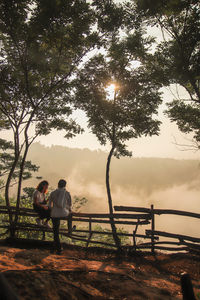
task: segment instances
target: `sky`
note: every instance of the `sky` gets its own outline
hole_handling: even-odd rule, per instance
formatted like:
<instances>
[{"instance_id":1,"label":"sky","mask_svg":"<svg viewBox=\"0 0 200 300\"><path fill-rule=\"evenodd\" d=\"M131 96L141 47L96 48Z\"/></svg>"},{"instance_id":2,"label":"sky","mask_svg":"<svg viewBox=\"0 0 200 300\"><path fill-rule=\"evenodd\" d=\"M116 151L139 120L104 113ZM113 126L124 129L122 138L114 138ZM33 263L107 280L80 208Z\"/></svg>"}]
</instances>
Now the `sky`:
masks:
<instances>
[{"instance_id":1,"label":"sky","mask_svg":"<svg viewBox=\"0 0 200 300\"><path fill-rule=\"evenodd\" d=\"M159 136L147 137L143 137L136 139L130 140L127 144L129 150L133 152L133 157L157 157L183 159L200 159L200 151L188 150L188 147L179 146L178 144L191 144L189 140L191 139L191 135L186 135L180 132L176 124L171 122L164 113L164 111L166 108L166 103L172 100L176 96L174 91L169 91L166 87L163 91L163 104L160 106L158 115L157 117L162 123ZM68 140L64 138L64 132L61 131L59 132L54 131L53 133L47 136L38 138L37 141L46 146L56 145L60 145L68 147L77 148L87 148L91 150L95 150L100 149L104 151L109 151L109 145L101 146L96 138L90 131L87 127L87 120L84 113L81 111L77 110L73 115L76 120L85 130L83 134L77 135L75 138ZM186 96L183 91L179 96Z\"/></svg>"},{"instance_id":2,"label":"sky","mask_svg":"<svg viewBox=\"0 0 200 300\"><path fill-rule=\"evenodd\" d=\"M156 116L162 123L159 136L145 137L130 140L127 144L128 150L132 151L133 157L159 157L164 158L187 159L200 159L200 151L188 150L189 147L178 146L179 144L190 145L191 135L186 135L180 132L176 124L171 122L164 113L166 109L166 103L169 102L178 96L181 98L187 96L183 89L179 89L179 96L175 87L170 90L167 88L162 89L163 95L162 93L163 102L160 107L158 112L158 116ZM53 145L60 145L73 148L81 148L79 149L87 148L91 150L95 150L99 149L107 152L110 148L110 145L102 146L100 145L96 137L90 131L87 127L87 119L85 115L82 111L78 110L73 113L73 117L77 122L85 130L83 134L78 135L72 139L68 139L64 138L64 131L54 131L47 136L42 136L36 139L36 142L39 142L44 145L49 147ZM8 140L12 140L12 136L11 132L5 131L0 131L0 138L4 138Z\"/></svg>"}]
</instances>

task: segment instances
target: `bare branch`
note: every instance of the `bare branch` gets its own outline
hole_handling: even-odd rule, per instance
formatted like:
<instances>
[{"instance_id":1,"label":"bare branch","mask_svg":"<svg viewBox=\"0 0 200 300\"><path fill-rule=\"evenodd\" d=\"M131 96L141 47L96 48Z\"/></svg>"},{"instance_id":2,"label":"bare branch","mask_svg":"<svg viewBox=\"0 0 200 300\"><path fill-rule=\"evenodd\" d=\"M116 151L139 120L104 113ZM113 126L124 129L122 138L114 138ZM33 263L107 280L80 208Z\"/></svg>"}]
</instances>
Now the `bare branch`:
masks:
<instances>
[{"instance_id":1,"label":"bare branch","mask_svg":"<svg viewBox=\"0 0 200 300\"><path fill-rule=\"evenodd\" d=\"M182 143L178 143L175 136L173 136L174 141L173 144L176 145L178 150L183 151L194 151L194 153L198 151L199 149L200 151L200 145L196 140L187 138L185 136L184 139L189 143L184 144Z\"/></svg>"}]
</instances>

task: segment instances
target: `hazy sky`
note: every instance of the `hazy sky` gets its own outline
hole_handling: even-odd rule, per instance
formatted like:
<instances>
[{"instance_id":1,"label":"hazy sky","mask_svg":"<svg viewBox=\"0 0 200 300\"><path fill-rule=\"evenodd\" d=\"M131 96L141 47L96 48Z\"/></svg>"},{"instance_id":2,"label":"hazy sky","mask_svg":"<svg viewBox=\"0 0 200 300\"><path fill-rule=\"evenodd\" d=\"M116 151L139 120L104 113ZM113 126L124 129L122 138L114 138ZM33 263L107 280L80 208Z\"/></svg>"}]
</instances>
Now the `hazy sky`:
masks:
<instances>
[{"instance_id":1,"label":"hazy sky","mask_svg":"<svg viewBox=\"0 0 200 300\"><path fill-rule=\"evenodd\" d=\"M184 151L185 147L180 147L175 144L176 141L179 144L191 144L187 139L191 139L191 136L181 133L178 129L175 123L170 122L170 120L163 113L166 108L166 102L168 102L175 98L176 91L169 91L166 87L163 91L163 103L159 109L159 113L157 118L163 122L160 128L160 135L151 137L143 137L136 139L130 140L127 144L129 150L133 151L133 157L168 157L180 159L200 159L200 151ZM64 138L64 131L53 131L51 135L39 137L36 141L47 146L56 145L60 145L75 148L88 148L92 150L100 149L106 151L110 149L108 145L104 147L100 145L96 138L87 128L87 120L83 112L78 109L73 115L77 122L85 129L84 133L76 136L75 138L68 140ZM0 137L7 139L12 139L12 134L7 131L0 131ZM182 93L179 94L179 97L187 97L187 96L182 89Z\"/></svg>"},{"instance_id":2,"label":"hazy sky","mask_svg":"<svg viewBox=\"0 0 200 300\"><path fill-rule=\"evenodd\" d=\"M171 123L167 117L165 116L163 112L166 108L165 103L171 100L175 97L169 90L163 88L163 103L160 107L159 112L158 119L162 121L162 124L160 130L160 135L151 137L143 137L136 140L134 139L128 142L128 146L129 150L133 151L133 157L162 157L183 158L198 159L200 156L200 152L196 151L183 151L184 147L180 147L175 144L175 140L180 144L187 144L191 143L185 138L189 139L190 136L182 134L178 129L175 123ZM74 116L79 124L85 129L84 133L70 140L63 138L65 132L57 132L55 131L51 134L45 137L41 137L36 140L39 141L43 144L47 146L56 145L61 145L76 148L88 148L92 150L99 149L109 151L109 144L105 147L101 146L94 135L87 129L87 120L83 112L79 111L74 112ZM180 95L180 97L184 95Z\"/></svg>"}]
</instances>

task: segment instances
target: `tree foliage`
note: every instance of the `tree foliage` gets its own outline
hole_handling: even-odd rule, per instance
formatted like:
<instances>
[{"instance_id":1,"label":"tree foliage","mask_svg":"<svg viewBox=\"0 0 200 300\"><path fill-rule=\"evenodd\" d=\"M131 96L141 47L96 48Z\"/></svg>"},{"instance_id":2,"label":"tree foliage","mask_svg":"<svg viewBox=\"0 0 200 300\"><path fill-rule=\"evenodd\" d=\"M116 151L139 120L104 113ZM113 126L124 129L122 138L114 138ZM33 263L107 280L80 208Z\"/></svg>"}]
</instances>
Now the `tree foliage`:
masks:
<instances>
[{"instance_id":1,"label":"tree foliage","mask_svg":"<svg viewBox=\"0 0 200 300\"><path fill-rule=\"evenodd\" d=\"M194 140L199 144L200 128L199 124L200 104L200 32L200 3L196 0L191 1L187 0L180 1L176 0L148 1L140 0L142 1L135 1L137 4L138 11L146 24L152 26L159 26L162 32L164 41L159 44L153 57L150 61L151 67L163 85L177 84L183 87L187 92L189 96L189 99L176 99L169 104L167 114L172 121L176 122L180 130L185 133L193 132Z\"/></svg>"},{"instance_id":2,"label":"tree foliage","mask_svg":"<svg viewBox=\"0 0 200 300\"><path fill-rule=\"evenodd\" d=\"M14 160L14 155L13 153L14 147L12 142L8 142L4 139L0 139L0 190L4 188L5 188L5 180L9 172ZM24 170L22 179L25 180L29 179L32 177L32 173L38 171L39 167L34 164L31 163L31 161L26 161L24 165ZM20 164L22 159L20 156L17 164L14 172L13 172L11 184L12 186L16 184L17 184L17 179L19 176L20 168Z\"/></svg>"},{"instance_id":3,"label":"tree foliage","mask_svg":"<svg viewBox=\"0 0 200 300\"><path fill-rule=\"evenodd\" d=\"M103 5L88 2L83 0L72 0L68 1L62 0L37 0L25 0L21 1L17 0L6 1L2 0L0 4L0 35L1 39L0 60L0 112L3 121L2 128L11 129L13 133L14 159L7 178L5 193L6 202L9 207L9 186L16 167L20 163L17 199L17 208L19 205L24 167L29 147L38 136L48 134L53 130L65 130L65 137L70 138L81 131L80 127L70 116L72 112L71 101L71 82L83 64L84 60L91 51L104 45L106 39L112 34L109 26L104 24L110 17L115 20L114 27L118 26L120 15L116 19L112 12L115 6L111 0L108 6L106 1ZM104 15L104 21L100 21Z\"/></svg>"},{"instance_id":4,"label":"tree foliage","mask_svg":"<svg viewBox=\"0 0 200 300\"><path fill-rule=\"evenodd\" d=\"M137 55L135 58L135 63L137 67L132 66L132 62L134 55L134 46L131 54L129 48L130 38L134 43L134 37L130 36L126 41L113 43L110 49L107 57L101 54L93 58L86 65L83 71L79 73L78 81L76 79L76 102L85 110L88 117L88 124L92 131L97 137L100 143L104 145L108 142L115 149L114 154L117 158L131 154L126 149L126 141L132 138L136 138L142 135L151 135L158 134L160 122L152 117L157 113L158 106L161 102L159 90L160 85L151 81L151 76L146 71L145 66L139 64ZM117 86L110 100L106 88L113 83Z\"/></svg>"}]
</instances>

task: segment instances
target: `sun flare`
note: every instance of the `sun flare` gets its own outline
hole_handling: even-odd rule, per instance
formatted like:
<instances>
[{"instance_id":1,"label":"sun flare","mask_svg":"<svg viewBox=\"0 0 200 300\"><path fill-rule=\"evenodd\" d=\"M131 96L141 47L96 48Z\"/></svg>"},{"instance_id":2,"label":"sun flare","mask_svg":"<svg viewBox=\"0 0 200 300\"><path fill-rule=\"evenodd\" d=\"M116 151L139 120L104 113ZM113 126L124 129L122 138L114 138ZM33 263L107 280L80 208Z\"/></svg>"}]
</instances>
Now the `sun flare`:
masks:
<instances>
[{"instance_id":1,"label":"sun flare","mask_svg":"<svg viewBox=\"0 0 200 300\"><path fill-rule=\"evenodd\" d=\"M116 89L116 85L113 83L111 84L109 84L106 89L108 93L114 93L115 89Z\"/></svg>"},{"instance_id":2,"label":"sun flare","mask_svg":"<svg viewBox=\"0 0 200 300\"><path fill-rule=\"evenodd\" d=\"M106 90L108 97L108 99L113 99L116 89L116 84L112 83L108 85L105 90Z\"/></svg>"}]
</instances>

